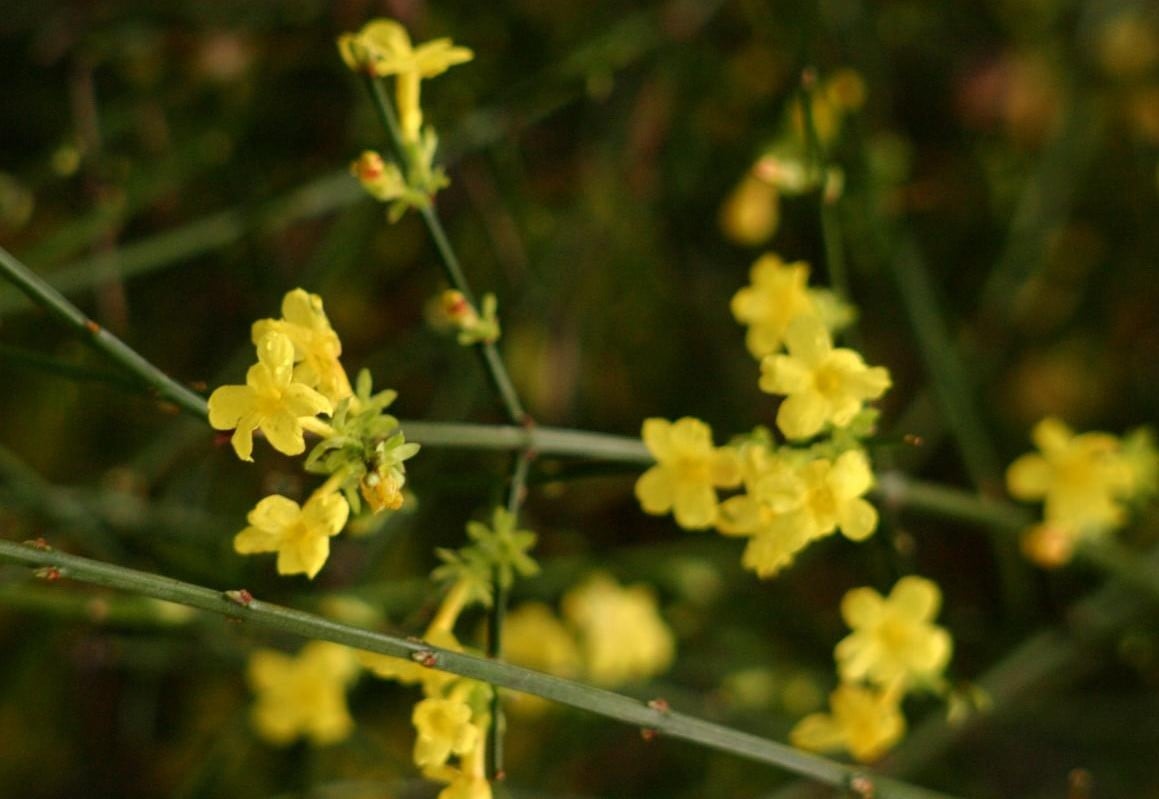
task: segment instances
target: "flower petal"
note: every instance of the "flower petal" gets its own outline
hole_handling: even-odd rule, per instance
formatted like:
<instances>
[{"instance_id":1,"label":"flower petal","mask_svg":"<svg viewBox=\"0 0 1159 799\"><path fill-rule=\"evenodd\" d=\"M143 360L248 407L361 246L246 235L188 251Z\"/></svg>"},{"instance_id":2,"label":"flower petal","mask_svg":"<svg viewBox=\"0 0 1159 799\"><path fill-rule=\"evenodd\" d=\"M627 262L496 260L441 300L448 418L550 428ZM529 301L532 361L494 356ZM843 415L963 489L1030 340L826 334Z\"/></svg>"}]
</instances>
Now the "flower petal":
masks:
<instances>
[{"instance_id":1,"label":"flower petal","mask_svg":"<svg viewBox=\"0 0 1159 799\"><path fill-rule=\"evenodd\" d=\"M789 439L799 439L808 438L816 434L821 430L828 418L830 408L829 404L823 396L815 392L809 392L793 394L785 399L778 410L776 419L778 427Z\"/></svg>"},{"instance_id":2,"label":"flower petal","mask_svg":"<svg viewBox=\"0 0 1159 799\"><path fill-rule=\"evenodd\" d=\"M673 483L667 469L662 466L654 466L644 473L637 481L635 485L635 494L644 510L648 513L656 515L666 514L672 507L674 498L673 493Z\"/></svg>"},{"instance_id":3,"label":"flower petal","mask_svg":"<svg viewBox=\"0 0 1159 799\"><path fill-rule=\"evenodd\" d=\"M241 418L253 412L255 408L255 392L248 386L228 385L217 388L211 395L208 401L209 421L211 426L217 430L227 430L234 429Z\"/></svg>"},{"instance_id":4,"label":"flower petal","mask_svg":"<svg viewBox=\"0 0 1159 799\"><path fill-rule=\"evenodd\" d=\"M301 454L305 449L304 434L297 416L284 412L262 418L259 426L269 442L275 449L284 454L291 456Z\"/></svg>"},{"instance_id":5,"label":"flower petal","mask_svg":"<svg viewBox=\"0 0 1159 799\"><path fill-rule=\"evenodd\" d=\"M915 621L930 621L937 615L941 602L941 593L935 582L916 576L907 576L898 581L891 592L888 603L906 618Z\"/></svg>"},{"instance_id":6,"label":"flower petal","mask_svg":"<svg viewBox=\"0 0 1159 799\"><path fill-rule=\"evenodd\" d=\"M786 329L785 340L788 349L793 358L800 360L809 366L816 366L832 351L832 339L822 320L814 314L802 314L793 319Z\"/></svg>"}]
</instances>

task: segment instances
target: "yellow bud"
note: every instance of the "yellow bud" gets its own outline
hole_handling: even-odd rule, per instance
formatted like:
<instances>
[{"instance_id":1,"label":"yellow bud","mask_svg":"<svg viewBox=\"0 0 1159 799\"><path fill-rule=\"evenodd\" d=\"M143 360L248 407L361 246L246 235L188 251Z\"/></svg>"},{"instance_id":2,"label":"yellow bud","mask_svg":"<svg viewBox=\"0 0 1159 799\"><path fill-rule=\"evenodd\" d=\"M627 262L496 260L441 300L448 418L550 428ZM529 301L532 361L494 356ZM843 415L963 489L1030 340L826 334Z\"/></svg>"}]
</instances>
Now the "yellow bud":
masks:
<instances>
[{"instance_id":1,"label":"yellow bud","mask_svg":"<svg viewBox=\"0 0 1159 799\"><path fill-rule=\"evenodd\" d=\"M1069 530L1057 525L1041 524L1026 531L1021 537L1020 544L1023 554L1038 566L1049 569L1061 567L1072 559L1074 548L1074 534Z\"/></svg>"},{"instance_id":2,"label":"yellow bud","mask_svg":"<svg viewBox=\"0 0 1159 799\"><path fill-rule=\"evenodd\" d=\"M404 499L401 489L402 482L393 471L386 469L380 469L366 474L360 482L360 493L375 514L384 510L397 510L402 506Z\"/></svg>"},{"instance_id":3,"label":"yellow bud","mask_svg":"<svg viewBox=\"0 0 1159 799\"><path fill-rule=\"evenodd\" d=\"M441 295L441 308L446 317L457 327L461 329L471 328L478 323L479 318L475 309L462 293L453 289L448 289Z\"/></svg>"}]
</instances>

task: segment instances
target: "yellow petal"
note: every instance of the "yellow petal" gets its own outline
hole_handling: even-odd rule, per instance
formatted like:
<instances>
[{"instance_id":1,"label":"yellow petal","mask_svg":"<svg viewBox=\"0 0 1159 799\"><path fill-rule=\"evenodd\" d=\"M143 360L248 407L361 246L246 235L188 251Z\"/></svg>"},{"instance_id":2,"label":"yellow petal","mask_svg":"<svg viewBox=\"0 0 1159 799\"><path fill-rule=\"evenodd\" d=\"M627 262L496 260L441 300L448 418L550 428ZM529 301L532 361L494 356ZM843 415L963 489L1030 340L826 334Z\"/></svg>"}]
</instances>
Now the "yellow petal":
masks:
<instances>
[{"instance_id":1,"label":"yellow petal","mask_svg":"<svg viewBox=\"0 0 1159 799\"><path fill-rule=\"evenodd\" d=\"M208 401L209 421L213 428L219 430L227 430L234 429L241 418L253 412L255 408L255 396L253 390L247 386L228 385L217 388L211 395Z\"/></svg>"},{"instance_id":2,"label":"yellow petal","mask_svg":"<svg viewBox=\"0 0 1159 799\"><path fill-rule=\"evenodd\" d=\"M673 486L671 478L665 468L661 466L654 466L642 475L635 484L635 494L643 509L648 513L656 515L666 514L673 506Z\"/></svg>"},{"instance_id":3,"label":"yellow petal","mask_svg":"<svg viewBox=\"0 0 1159 799\"><path fill-rule=\"evenodd\" d=\"M804 718L789 732L789 738L793 746L815 752L827 752L840 749L844 746L845 740L844 732L831 716L821 713L813 713Z\"/></svg>"},{"instance_id":4,"label":"yellow petal","mask_svg":"<svg viewBox=\"0 0 1159 799\"><path fill-rule=\"evenodd\" d=\"M715 493L711 487L705 484L698 483L679 486L673 498L674 516L677 523L686 529L703 529L712 525L716 517L717 500Z\"/></svg>"},{"instance_id":5,"label":"yellow petal","mask_svg":"<svg viewBox=\"0 0 1159 799\"><path fill-rule=\"evenodd\" d=\"M936 583L918 576L908 576L901 579L894 587L890 594L889 603L907 618L912 620L929 621L937 615L941 602L941 593Z\"/></svg>"},{"instance_id":6,"label":"yellow petal","mask_svg":"<svg viewBox=\"0 0 1159 799\"><path fill-rule=\"evenodd\" d=\"M302 510L302 521L309 529L317 531L321 534L332 536L340 532L345 526L348 519L350 509L348 503L341 494L333 493L310 499Z\"/></svg>"},{"instance_id":7,"label":"yellow petal","mask_svg":"<svg viewBox=\"0 0 1159 799\"><path fill-rule=\"evenodd\" d=\"M1014 461L1007 470L1006 477L1007 488L1013 497L1023 500L1035 500L1044 497L1049 490L1053 479L1053 469L1041 455L1031 453L1023 456Z\"/></svg>"},{"instance_id":8,"label":"yellow petal","mask_svg":"<svg viewBox=\"0 0 1159 799\"><path fill-rule=\"evenodd\" d=\"M333 413L333 406L330 400L314 389L302 384L293 383L283 392L283 401L286 412L292 417L307 417L316 415L320 413L329 414Z\"/></svg>"},{"instance_id":9,"label":"yellow petal","mask_svg":"<svg viewBox=\"0 0 1159 799\"><path fill-rule=\"evenodd\" d=\"M814 314L804 314L794 318L785 331L785 339L788 350L792 357L803 361L806 365L814 366L820 363L832 351L832 339L822 320Z\"/></svg>"},{"instance_id":10,"label":"yellow petal","mask_svg":"<svg viewBox=\"0 0 1159 799\"><path fill-rule=\"evenodd\" d=\"M670 439L671 424L666 420L658 418L649 418L644 421L642 428L642 439L645 445L654 457L659 461L666 460L671 452Z\"/></svg>"},{"instance_id":11,"label":"yellow petal","mask_svg":"<svg viewBox=\"0 0 1159 799\"><path fill-rule=\"evenodd\" d=\"M730 447L722 447L712 454L710 472L713 485L723 488L732 488L738 486L741 482L741 463L738 453Z\"/></svg>"},{"instance_id":12,"label":"yellow petal","mask_svg":"<svg viewBox=\"0 0 1159 799\"><path fill-rule=\"evenodd\" d=\"M300 539L282 547L278 550L277 569L278 573L282 575L289 575L303 573L312 579L320 570L328 558L330 549L328 536L304 536Z\"/></svg>"},{"instance_id":13,"label":"yellow petal","mask_svg":"<svg viewBox=\"0 0 1159 799\"><path fill-rule=\"evenodd\" d=\"M773 394L794 394L807 390L812 384L812 372L804 362L794 357L785 355L772 355L764 358L761 363L761 376L759 380L759 387L763 392Z\"/></svg>"},{"instance_id":14,"label":"yellow petal","mask_svg":"<svg viewBox=\"0 0 1159 799\"><path fill-rule=\"evenodd\" d=\"M867 456L862 450L849 450L838 457L826 476L826 483L837 497L844 498L861 496L872 486L873 476Z\"/></svg>"},{"instance_id":15,"label":"yellow petal","mask_svg":"<svg viewBox=\"0 0 1159 799\"><path fill-rule=\"evenodd\" d=\"M234 551L241 555L276 552L281 544L282 537L279 531L271 530L250 526L238 533L233 540Z\"/></svg>"},{"instance_id":16,"label":"yellow petal","mask_svg":"<svg viewBox=\"0 0 1159 799\"><path fill-rule=\"evenodd\" d=\"M828 418L829 406L824 397L817 393L811 392L794 394L785 399L778 410L776 421L779 428L789 439L807 438L817 434L821 430Z\"/></svg>"},{"instance_id":17,"label":"yellow petal","mask_svg":"<svg viewBox=\"0 0 1159 799\"><path fill-rule=\"evenodd\" d=\"M838 524L843 535L848 539L855 542L864 540L875 532L878 521L878 514L875 508L868 502L863 499L857 498L843 503L838 509Z\"/></svg>"},{"instance_id":18,"label":"yellow petal","mask_svg":"<svg viewBox=\"0 0 1159 799\"><path fill-rule=\"evenodd\" d=\"M1032 432L1032 439L1041 452L1048 455L1063 453L1070 445L1074 434L1067 425L1055 417L1046 417L1035 426Z\"/></svg>"},{"instance_id":19,"label":"yellow petal","mask_svg":"<svg viewBox=\"0 0 1159 799\"><path fill-rule=\"evenodd\" d=\"M301 454L305 449L305 445L303 431L297 417L286 412L282 412L262 419L259 426L271 445L278 451L291 456Z\"/></svg>"},{"instance_id":20,"label":"yellow petal","mask_svg":"<svg viewBox=\"0 0 1159 799\"><path fill-rule=\"evenodd\" d=\"M231 437L231 443L238 457L243 461L252 462L252 456L253 442L252 435L258 424L258 417L251 415L240 420L234 433Z\"/></svg>"},{"instance_id":21,"label":"yellow petal","mask_svg":"<svg viewBox=\"0 0 1159 799\"><path fill-rule=\"evenodd\" d=\"M844 596L841 603L841 614L847 625L852 629L856 629L877 624L883 614L884 601L880 594L871 588L864 587L850 590Z\"/></svg>"}]
</instances>

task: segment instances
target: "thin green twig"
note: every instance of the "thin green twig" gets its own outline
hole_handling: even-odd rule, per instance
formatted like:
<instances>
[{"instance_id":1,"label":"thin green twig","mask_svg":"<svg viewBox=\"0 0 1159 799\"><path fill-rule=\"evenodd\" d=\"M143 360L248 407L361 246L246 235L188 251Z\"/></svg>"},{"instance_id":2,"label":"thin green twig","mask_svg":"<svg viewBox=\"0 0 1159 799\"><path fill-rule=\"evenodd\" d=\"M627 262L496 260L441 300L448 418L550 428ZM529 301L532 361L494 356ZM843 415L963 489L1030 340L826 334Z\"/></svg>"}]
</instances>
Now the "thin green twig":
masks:
<instances>
[{"instance_id":1,"label":"thin green twig","mask_svg":"<svg viewBox=\"0 0 1159 799\"><path fill-rule=\"evenodd\" d=\"M493 570L493 600L488 624L487 656L500 661L503 656L503 635L509 595L508 589L501 579L501 570L497 565ZM488 772L492 779L502 779L504 771L503 742L504 721L500 691L496 689L493 693L491 705L491 726L487 751L488 759ZM513 525L517 525L521 509L527 493L527 480L531 463L535 456L534 451L525 449L515 454L507 500L507 511L511 515Z\"/></svg>"},{"instance_id":2,"label":"thin green twig","mask_svg":"<svg viewBox=\"0 0 1159 799\"><path fill-rule=\"evenodd\" d=\"M35 302L81 335L94 346L140 378L162 398L173 403L182 409L203 417L208 414L205 398L174 381L114 335L97 324L6 250L0 246L0 272Z\"/></svg>"},{"instance_id":3,"label":"thin green twig","mask_svg":"<svg viewBox=\"0 0 1159 799\"><path fill-rule=\"evenodd\" d=\"M464 296L473 307L480 307L461 268L459 260L447 236L435 209L432 203L418 210L440 257L439 261L449 283ZM526 424L530 421L495 345L487 340L476 345L486 371L511 421L515 424ZM363 79L387 135L392 157L404 174L409 174L407 151L388 95L381 81L374 75L365 72Z\"/></svg>"},{"instance_id":4,"label":"thin green twig","mask_svg":"<svg viewBox=\"0 0 1159 799\"><path fill-rule=\"evenodd\" d=\"M152 574L11 541L0 541L0 559L38 569L38 574L51 579L67 578L169 601L234 618L258 628L292 634L314 640L323 640L370 652L431 663L433 668L541 697L673 737L768 764L832 786L843 786L863 771L779 743L679 713L655 709L644 702L612 692L494 660L437 648L426 643L369 631L296 610ZM945 799L945 795L892 779L873 777L879 799Z\"/></svg>"}]
</instances>

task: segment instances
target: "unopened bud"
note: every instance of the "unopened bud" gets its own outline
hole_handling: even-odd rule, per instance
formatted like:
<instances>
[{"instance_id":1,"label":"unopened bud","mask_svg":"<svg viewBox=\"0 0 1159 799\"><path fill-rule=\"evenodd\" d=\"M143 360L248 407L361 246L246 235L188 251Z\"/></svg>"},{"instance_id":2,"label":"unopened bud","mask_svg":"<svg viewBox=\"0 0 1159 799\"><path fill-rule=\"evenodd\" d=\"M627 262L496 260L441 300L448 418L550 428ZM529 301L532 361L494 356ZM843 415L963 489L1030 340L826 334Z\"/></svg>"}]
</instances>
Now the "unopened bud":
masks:
<instances>
[{"instance_id":1,"label":"unopened bud","mask_svg":"<svg viewBox=\"0 0 1159 799\"><path fill-rule=\"evenodd\" d=\"M1074 534L1069 530L1056 525L1042 524L1028 530L1022 537L1020 541L1021 550L1026 557L1039 566L1049 569L1057 568L1071 561L1074 550Z\"/></svg>"},{"instance_id":2,"label":"unopened bud","mask_svg":"<svg viewBox=\"0 0 1159 799\"><path fill-rule=\"evenodd\" d=\"M457 327L461 329L472 327L478 322L478 315L475 309L462 293L453 289L448 289L441 295L441 306L444 314Z\"/></svg>"},{"instance_id":3,"label":"unopened bud","mask_svg":"<svg viewBox=\"0 0 1159 799\"><path fill-rule=\"evenodd\" d=\"M367 473L360 482L360 493L375 514L384 510L397 510L402 506L404 499L401 489L402 482L391 469L379 469Z\"/></svg>"}]
</instances>

